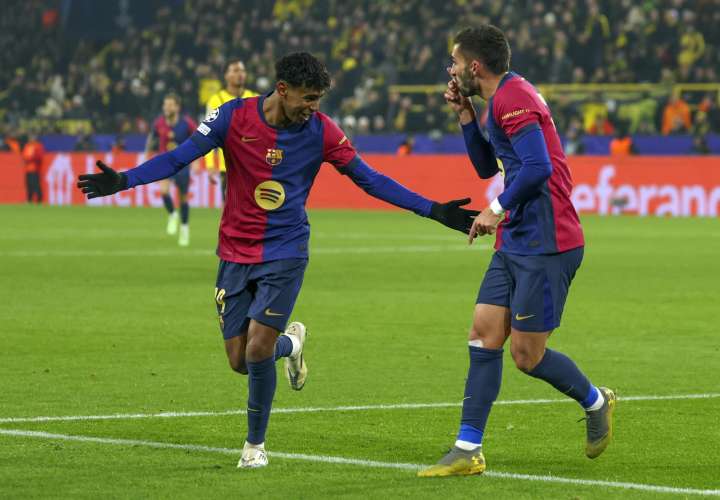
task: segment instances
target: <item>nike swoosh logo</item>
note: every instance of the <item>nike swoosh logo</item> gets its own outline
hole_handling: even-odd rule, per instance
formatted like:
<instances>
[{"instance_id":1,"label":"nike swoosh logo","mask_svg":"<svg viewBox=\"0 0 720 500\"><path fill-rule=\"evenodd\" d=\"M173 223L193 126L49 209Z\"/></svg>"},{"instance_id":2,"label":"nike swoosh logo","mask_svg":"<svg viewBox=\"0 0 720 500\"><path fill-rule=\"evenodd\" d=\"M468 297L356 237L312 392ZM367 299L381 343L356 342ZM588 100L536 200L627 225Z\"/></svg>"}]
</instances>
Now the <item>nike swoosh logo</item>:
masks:
<instances>
[{"instance_id":1,"label":"nike swoosh logo","mask_svg":"<svg viewBox=\"0 0 720 500\"><path fill-rule=\"evenodd\" d=\"M267 308L264 312L265 315L268 316L285 316L283 315L285 314L272 312L270 308Z\"/></svg>"},{"instance_id":2,"label":"nike swoosh logo","mask_svg":"<svg viewBox=\"0 0 720 500\"><path fill-rule=\"evenodd\" d=\"M535 316L535 314L522 316L516 313L515 319L518 321L526 320Z\"/></svg>"},{"instance_id":3,"label":"nike swoosh logo","mask_svg":"<svg viewBox=\"0 0 720 500\"><path fill-rule=\"evenodd\" d=\"M242 136L241 139L242 142L253 142L259 140L259 138L257 137L250 137Z\"/></svg>"}]
</instances>

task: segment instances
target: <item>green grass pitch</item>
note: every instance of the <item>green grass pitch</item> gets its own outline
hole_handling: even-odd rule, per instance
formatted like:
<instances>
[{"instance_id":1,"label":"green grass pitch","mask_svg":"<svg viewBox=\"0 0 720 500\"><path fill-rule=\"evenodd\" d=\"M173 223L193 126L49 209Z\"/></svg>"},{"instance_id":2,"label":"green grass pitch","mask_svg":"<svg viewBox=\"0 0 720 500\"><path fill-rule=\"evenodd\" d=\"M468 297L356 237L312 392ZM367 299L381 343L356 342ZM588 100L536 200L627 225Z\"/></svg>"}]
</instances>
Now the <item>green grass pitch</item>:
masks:
<instances>
[{"instance_id":1,"label":"green grass pitch","mask_svg":"<svg viewBox=\"0 0 720 500\"><path fill-rule=\"evenodd\" d=\"M467 363L466 337L476 294L491 252L488 239L470 248L463 237L433 222L400 212L313 211L310 266L293 317L306 323L310 332L306 354L310 370L305 390L293 393L280 373L274 408L326 408L330 410L272 414L266 445L272 456L266 470L236 470L237 453L214 449L153 447L149 442L237 449L243 445L245 416L226 412L245 408L246 380L228 369L213 303L218 210L195 210L191 212L192 246L183 250L164 231L166 219L162 209L1 206L0 217L0 497L5 498L481 498L648 498L720 494L720 224L717 219L583 218L587 241L585 260L573 284L562 325L549 344L571 356L596 384L613 387L621 398L616 412L616 440L595 462L584 458L582 413L575 403L525 403L496 405L484 438L488 476L422 480L409 468L388 468L386 463L431 464L452 444L460 416L459 406L339 410L338 406L398 405L404 403L459 403L462 395ZM563 399L552 388L515 370L507 348L501 401ZM208 411L204 416L31 421L19 417L129 414ZM130 441L68 441L49 436L3 434L7 429ZM376 461L380 465L322 462L329 457ZM662 399L673 395L707 395L696 399ZM652 394L661 399L621 399ZM496 473L526 474L506 478ZM631 483L623 486L592 481ZM688 488L664 491L653 487ZM582 480L574 484L557 478Z\"/></svg>"}]
</instances>

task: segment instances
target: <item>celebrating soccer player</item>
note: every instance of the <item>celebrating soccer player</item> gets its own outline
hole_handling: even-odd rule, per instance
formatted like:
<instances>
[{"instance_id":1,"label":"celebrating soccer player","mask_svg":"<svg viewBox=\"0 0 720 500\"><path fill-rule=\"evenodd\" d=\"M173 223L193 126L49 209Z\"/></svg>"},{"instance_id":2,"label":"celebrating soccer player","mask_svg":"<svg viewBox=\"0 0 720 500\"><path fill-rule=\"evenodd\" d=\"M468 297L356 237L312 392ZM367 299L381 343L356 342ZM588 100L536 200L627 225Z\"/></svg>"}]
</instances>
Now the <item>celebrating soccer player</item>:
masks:
<instances>
[{"instance_id":1,"label":"celebrating soccer player","mask_svg":"<svg viewBox=\"0 0 720 500\"><path fill-rule=\"evenodd\" d=\"M479 474L485 470L482 442L486 422L501 385L503 346L509 336L512 358L519 369L530 376L541 379L577 401L586 412L586 454L590 459L599 456L609 444L612 433L612 414L616 401L612 390L594 386L569 357L546 347L548 336L559 326L569 286L583 258L584 239L578 216L570 200L572 182L559 137L546 102L534 87L520 75L509 70L510 52L508 41L501 30L491 24L475 29L465 29L455 36L446 100L458 114L470 158L480 178L490 178L499 171L504 177L504 191L476 217L469 235L470 243L476 236L496 234L496 249L479 290L469 337L470 365L466 382L460 428L454 446L437 464L418 473L421 477ZM480 131L470 97L476 95L488 102L487 140Z\"/></svg>"},{"instance_id":2,"label":"celebrating soccer player","mask_svg":"<svg viewBox=\"0 0 720 500\"><path fill-rule=\"evenodd\" d=\"M177 145L190 137L197 125L188 115L181 116L181 99L176 93L169 93L163 98L162 113L155 121L146 143L146 157L157 147L157 152L164 153L174 149ZM176 211L170 192L170 180L161 181L162 196L164 205L168 213L167 234L174 235L178 233L178 223L180 223L178 242L180 246L188 246L190 237L189 230L189 204L187 198L190 181L190 168L183 168L173 175L172 179L178 190L180 217Z\"/></svg>"},{"instance_id":3,"label":"celebrating soccer player","mask_svg":"<svg viewBox=\"0 0 720 500\"><path fill-rule=\"evenodd\" d=\"M442 204L424 198L371 168L357 153L348 139L334 122L318 110L320 101L330 86L330 77L324 65L308 52L288 54L276 63L276 82L274 90L266 95L244 99L234 99L211 111L189 139L176 148L126 172L118 173L98 161L102 173L80 175L78 185L89 198L107 195L174 175L189 163L215 148L222 147L227 167L227 199L220 224L218 254L220 260L215 292L215 298L229 363L235 371L248 374L248 433L238 467L261 467L268 464L264 443L276 382L275 361L285 357L285 373L293 390L301 390L307 378L307 366L303 354L306 331L302 323L292 322L283 334L300 289L308 259L309 226L305 206L310 189L323 162L328 162L372 196L437 221L451 228L467 233L477 212L461 208L469 199L452 201Z\"/></svg>"},{"instance_id":4,"label":"celebrating soccer player","mask_svg":"<svg viewBox=\"0 0 720 500\"><path fill-rule=\"evenodd\" d=\"M226 61L224 75L225 87L210 97L207 103L207 113L236 98L247 98L257 96L257 93L245 88L247 73L244 63L240 59L231 58ZM205 164L210 174L214 176L216 172L219 172L221 183L222 199L225 200L226 194L226 169L224 156L221 148L217 148L209 152L205 157Z\"/></svg>"}]
</instances>

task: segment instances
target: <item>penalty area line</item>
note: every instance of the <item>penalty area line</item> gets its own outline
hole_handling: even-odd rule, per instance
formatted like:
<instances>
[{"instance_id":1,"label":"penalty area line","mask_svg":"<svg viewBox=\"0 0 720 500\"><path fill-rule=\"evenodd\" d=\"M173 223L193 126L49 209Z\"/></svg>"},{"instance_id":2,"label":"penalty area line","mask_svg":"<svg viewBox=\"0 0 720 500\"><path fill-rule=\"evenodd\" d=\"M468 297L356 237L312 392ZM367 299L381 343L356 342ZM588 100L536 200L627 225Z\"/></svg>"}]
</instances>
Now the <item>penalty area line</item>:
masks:
<instances>
[{"instance_id":1,"label":"penalty area line","mask_svg":"<svg viewBox=\"0 0 720 500\"><path fill-rule=\"evenodd\" d=\"M39 416L23 417L0 417L0 424L9 423L17 423L110 420L164 418L210 417L240 415L246 414L246 410L234 409L235 410L212 411L195 411L144 413L122 413L102 415ZM442 402L438 403L408 403L320 407L276 408L272 409L272 414L299 413L340 412L383 410L405 410L460 407L462 402ZM655 395L618 396L618 401L653 401L676 400L711 399L720 398L720 393L703 393L699 394ZM571 403L575 401L569 398L562 399L540 399L502 400L496 401L493 405L525 405Z\"/></svg>"},{"instance_id":2,"label":"penalty area line","mask_svg":"<svg viewBox=\"0 0 720 500\"><path fill-rule=\"evenodd\" d=\"M720 490L701 489L626 482L600 480L582 479L548 475L537 475L496 471L487 471L482 475L492 478L567 484L582 486L594 486L618 489L643 491L657 493L709 496L720 496ZM169 449L222 454L238 456L242 453L240 449L140 440L97 437L76 435L58 434L39 431L31 431L8 429L0 429L0 435L15 437L21 437L102 444L135 447L139 446L158 449ZM354 466L415 471L425 467L425 465L417 464L386 462L333 456L275 452L269 452L269 456L281 459L296 460Z\"/></svg>"}]
</instances>

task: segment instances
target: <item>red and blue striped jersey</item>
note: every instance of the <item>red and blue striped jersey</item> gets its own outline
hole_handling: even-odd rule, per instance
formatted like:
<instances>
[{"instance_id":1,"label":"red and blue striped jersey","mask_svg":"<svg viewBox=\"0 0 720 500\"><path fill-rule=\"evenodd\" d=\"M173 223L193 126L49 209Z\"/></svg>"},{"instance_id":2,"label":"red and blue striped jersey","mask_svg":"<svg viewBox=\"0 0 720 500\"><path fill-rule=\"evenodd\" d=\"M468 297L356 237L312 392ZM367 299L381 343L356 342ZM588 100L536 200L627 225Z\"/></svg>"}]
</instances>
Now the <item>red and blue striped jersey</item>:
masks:
<instances>
[{"instance_id":1,"label":"red and blue striped jersey","mask_svg":"<svg viewBox=\"0 0 720 500\"><path fill-rule=\"evenodd\" d=\"M152 132L153 136L157 138L158 142L158 152L163 153L175 149L177 145L183 142L191 136L197 126L194 120L186 115L179 117L177 121L173 125L169 124L164 115L160 115L153 123Z\"/></svg>"},{"instance_id":2,"label":"red and blue striped jersey","mask_svg":"<svg viewBox=\"0 0 720 500\"><path fill-rule=\"evenodd\" d=\"M552 174L543 184L538 194L506 213L505 219L498 228L495 249L521 255L534 255L560 253L584 245L584 237L578 216L571 202L572 178L549 107L534 86L518 74L509 71L502 79L494 95L490 98L487 125L489 140L501 165L506 191L513 181L523 165L512 144L529 129L539 127L544 137L552 166Z\"/></svg>"},{"instance_id":3,"label":"red and blue striped jersey","mask_svg":"<svg viewBox=\"0 0 720 500\"><path fill-rule=\"evenodd\" d=\"M305 206L310 189L323 162L328 162L339 169L348 165L356 156L356 151L340 128L326 115L316 111L306 122L285 128L272 127L266 120L263 113L263 102L266 96L234 99L211 111L191 138L204 150L221 147L226 161L227 177L227 194L219 230L218 255L223 260L241 263L258 263L287 258L308 258L309 226Z\"/></svg>"}]
</instances>

